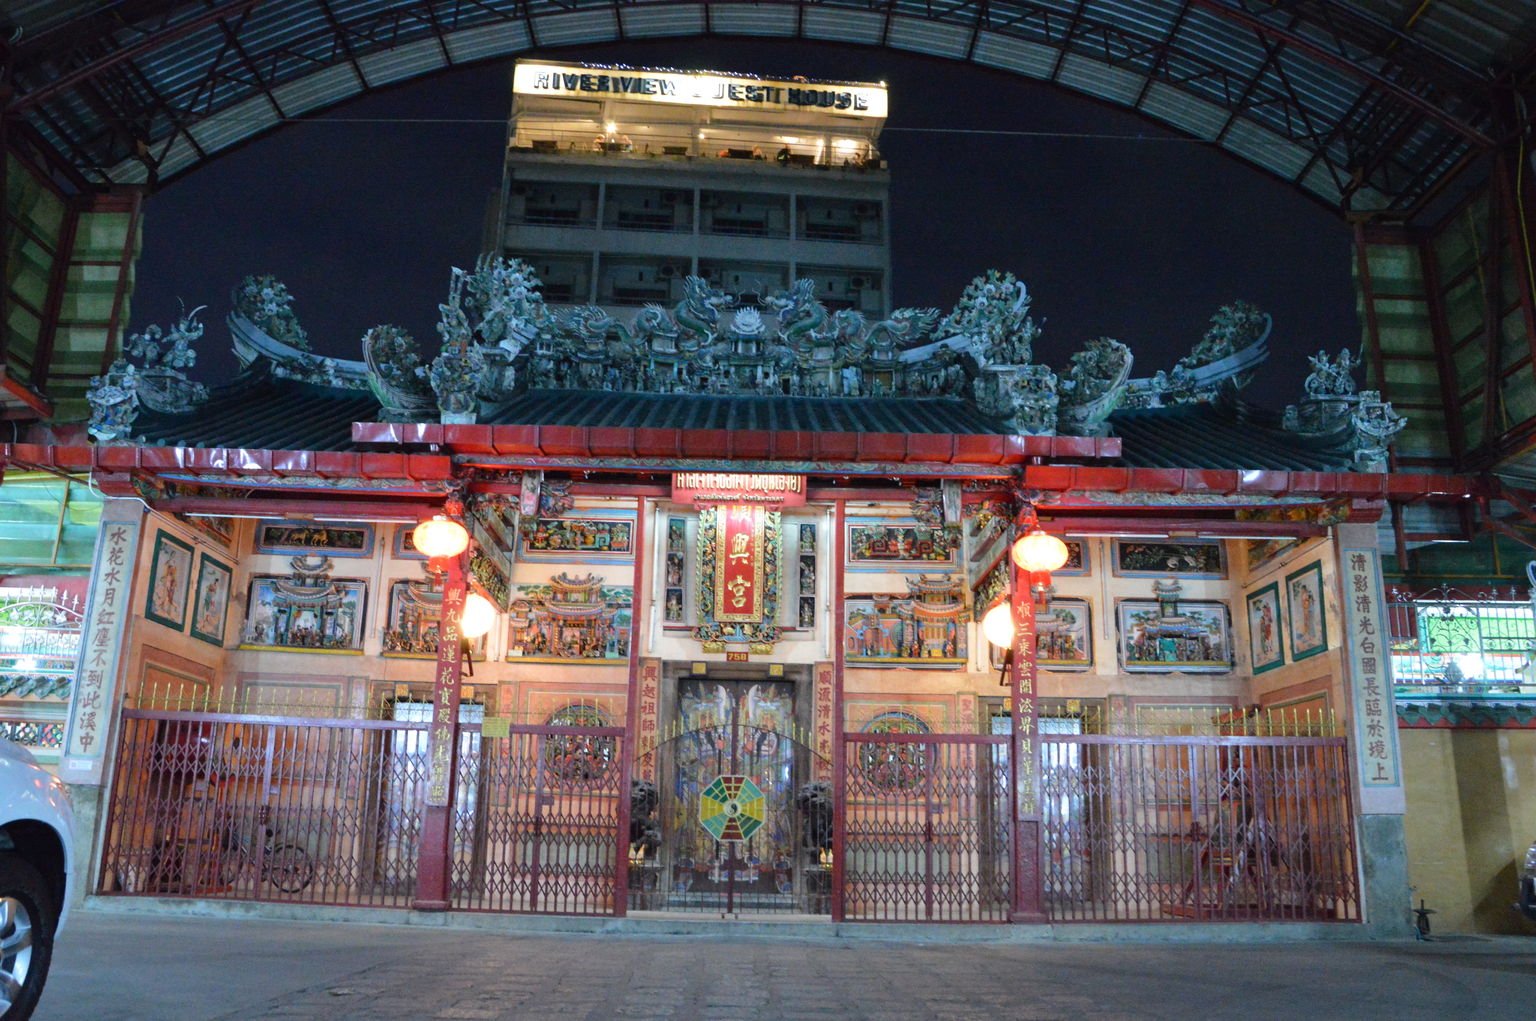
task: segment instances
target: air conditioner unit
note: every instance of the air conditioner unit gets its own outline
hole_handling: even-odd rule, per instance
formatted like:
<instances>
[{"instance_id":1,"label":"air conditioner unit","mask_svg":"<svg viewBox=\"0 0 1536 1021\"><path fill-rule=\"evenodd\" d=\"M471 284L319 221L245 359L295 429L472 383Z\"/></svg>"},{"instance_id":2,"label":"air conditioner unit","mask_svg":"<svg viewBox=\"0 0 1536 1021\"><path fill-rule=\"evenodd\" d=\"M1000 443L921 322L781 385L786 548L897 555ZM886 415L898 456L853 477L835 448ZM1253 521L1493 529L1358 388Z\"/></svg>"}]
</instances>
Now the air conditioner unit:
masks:
<instances>
[{"instance_id":1,"label":"air conditioner unit","mask_svg":"<svg viewBox=\"0 0 1536 1021\"><path fill-rule=\"evenodd\" d=\"M675 265L667 264L661 267L659 271L660 278L669 279L674 277L678 274L678 269Z\"/></svg>"},{"instance_id":2,"label":"air conditioner unit","mask_svg":"<svg viewBox=\"0 0 1536 1021\"><path fill-rule=\"evenodd\" d=\"M856 290L863 289L866 285L867 282L865 277L860 276L851 277L850 283L851 287Z\"/></svg>"}]
</instances>

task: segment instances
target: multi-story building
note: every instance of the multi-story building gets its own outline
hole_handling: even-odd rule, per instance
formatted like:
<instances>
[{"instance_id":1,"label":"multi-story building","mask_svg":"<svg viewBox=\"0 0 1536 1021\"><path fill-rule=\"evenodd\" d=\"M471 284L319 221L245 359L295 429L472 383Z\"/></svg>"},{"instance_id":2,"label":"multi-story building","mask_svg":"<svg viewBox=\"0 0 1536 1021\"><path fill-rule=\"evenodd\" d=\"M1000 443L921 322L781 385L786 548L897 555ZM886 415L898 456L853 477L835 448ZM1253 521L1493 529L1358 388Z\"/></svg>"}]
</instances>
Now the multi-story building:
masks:
<instances>
[{"instance_id":1,"label":"multi-story building","mask_svg":"<svg viewBox=\"0 0 1536 1021\"><path fill-rule=\"evenodd\" d=\"M485 248L522 258L536 267L550 303L621 308L680 301L685 278L695 274L728 293L766 295L783 290L795 278L811 278L828 310L852 309L878 318L890 309L889 172L876 147L888 104L884 84L762 79L739 75L519 61L515 67L503 187Z\"/></svg>"}]
</instances>

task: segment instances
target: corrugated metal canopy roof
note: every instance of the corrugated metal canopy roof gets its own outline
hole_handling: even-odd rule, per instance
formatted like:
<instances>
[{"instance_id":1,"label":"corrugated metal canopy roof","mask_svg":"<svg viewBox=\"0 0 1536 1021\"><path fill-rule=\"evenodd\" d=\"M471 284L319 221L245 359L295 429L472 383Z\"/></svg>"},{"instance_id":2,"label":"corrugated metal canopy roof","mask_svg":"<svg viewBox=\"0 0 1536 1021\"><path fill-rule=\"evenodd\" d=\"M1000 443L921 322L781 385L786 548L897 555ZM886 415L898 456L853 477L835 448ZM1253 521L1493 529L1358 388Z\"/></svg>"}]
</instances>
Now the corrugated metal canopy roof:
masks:
<instances>
[{"instance_id":1,"label":"corrugated metal canopy roof","mask_svg":"<svg viewBox=\"0 0 1536 1021\"><path fill-rule=\"evenodd\" d=\"M456 66L535 50L630 39L722 35L829 40L925 53L1044 80L1138 112L1213 144L1304 189L1330 204L1356 209L1414 207L1458 164L1505 134L1495 110L1502 98L1531 88L1536 7L1530 0L1290 0L1046 0L937 4L900 0L870 3L823 0L777 3L557 0L119 0L113 3L49 3L16 0L8 16L24 32L15 45L13 110L89 178L118 182L164 181L275 125L390 84Z\"/></svg>"}]
</instances>

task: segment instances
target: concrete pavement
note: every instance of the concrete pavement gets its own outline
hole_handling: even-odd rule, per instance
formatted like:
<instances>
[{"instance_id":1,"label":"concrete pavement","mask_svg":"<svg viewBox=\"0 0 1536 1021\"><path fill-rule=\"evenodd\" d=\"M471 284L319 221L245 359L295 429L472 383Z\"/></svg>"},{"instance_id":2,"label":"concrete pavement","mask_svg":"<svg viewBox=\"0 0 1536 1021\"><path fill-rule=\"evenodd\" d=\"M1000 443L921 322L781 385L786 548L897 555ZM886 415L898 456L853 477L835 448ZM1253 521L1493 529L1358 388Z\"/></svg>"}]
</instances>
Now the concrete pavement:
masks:
<instances>
[{"instance_id":1,"label":"concrete pavement","mask_svg":"<svg viewBox=\"0 0 1536 1021\"><path fill-rule=\"evenodd\" d=\"M1432 1018L1525 1019L1536 1015L1536 937L1449 938L1434 942L1092 943L863 939L747 935L729 923L705 927L702 935L584 933L348 922L325 923L80 910L62 936L36 1021L196 1021L273 1018L324 1021L413 1021L618 1019L744 1021L775 1019L870 1019L956 1021L1008 1018Z\"/></svg>"}]
</instances>

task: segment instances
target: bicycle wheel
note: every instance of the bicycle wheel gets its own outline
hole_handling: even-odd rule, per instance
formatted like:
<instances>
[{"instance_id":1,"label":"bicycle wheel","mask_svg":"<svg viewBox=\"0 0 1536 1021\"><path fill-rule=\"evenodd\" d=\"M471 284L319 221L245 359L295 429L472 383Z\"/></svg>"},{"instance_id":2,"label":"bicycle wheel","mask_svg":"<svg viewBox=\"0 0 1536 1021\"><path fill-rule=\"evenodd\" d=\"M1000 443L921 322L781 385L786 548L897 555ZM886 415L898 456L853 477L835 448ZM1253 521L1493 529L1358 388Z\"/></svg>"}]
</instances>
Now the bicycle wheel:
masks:
<instances>
[{"instance_id":1,"label":"bicycle wheel","mask_svg":"<svg viewBox=\"0 0 1536 1021\"><path fill-rule=\"evenodd\" d=\"M301 847L291 844L278 844L268 848L265 855L265 873L268 880L278 889L284 892L294 893L302 891L310 885L313 879L314 867L309 853Z\"/></svg>"}]
</instances>

